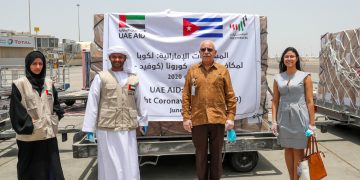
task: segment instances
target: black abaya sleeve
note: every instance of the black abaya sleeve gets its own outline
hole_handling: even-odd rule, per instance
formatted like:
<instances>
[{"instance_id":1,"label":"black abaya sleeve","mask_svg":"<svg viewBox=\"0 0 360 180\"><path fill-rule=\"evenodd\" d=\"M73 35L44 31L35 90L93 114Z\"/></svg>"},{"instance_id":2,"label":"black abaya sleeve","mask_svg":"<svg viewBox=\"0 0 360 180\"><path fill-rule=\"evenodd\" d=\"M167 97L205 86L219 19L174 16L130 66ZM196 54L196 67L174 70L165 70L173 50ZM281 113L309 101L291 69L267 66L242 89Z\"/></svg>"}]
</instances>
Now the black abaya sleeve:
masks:
<instances>
[{"instance_id":1,"label":"black abaya sleeve","mask_svg":"<svg viewBox=\"0 0 360 180\"><path fill-rule=\"evenodd\" d=\"M59 120L64 117L64 113L65 113L63 109L60 105L60 103L58 99L58 93L55 87L54 88L54 84L52 88L53 90L53 95L54 99L53 110L58 116Z\"/></svg>"},{"instance_id":2,"label":"black abaya sleeve","mask_svg":"<svg viewBox=\"0 0 360 180\"><path fill-rule=\"evenodd\" d=\"M21 94L17 87L13 83L12 86L12 92L10 96L10 107L9 112L11 123L13 128L17 134L32 134L34 127L32 121L32 117L28 114L26 109L25 108L21 103L21 98L22 100Z\"/></svg>"}]
</instances>

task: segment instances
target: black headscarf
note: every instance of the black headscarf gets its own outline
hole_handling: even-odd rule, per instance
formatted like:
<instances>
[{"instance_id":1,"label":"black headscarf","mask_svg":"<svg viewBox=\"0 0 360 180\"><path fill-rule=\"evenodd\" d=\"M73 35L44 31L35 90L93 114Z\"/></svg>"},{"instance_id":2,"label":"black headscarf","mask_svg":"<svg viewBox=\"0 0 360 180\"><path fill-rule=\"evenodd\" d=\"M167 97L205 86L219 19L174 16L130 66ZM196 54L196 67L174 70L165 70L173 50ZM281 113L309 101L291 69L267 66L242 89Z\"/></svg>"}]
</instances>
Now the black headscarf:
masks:
<instances>
[{"instance_id":1,"label":"black headscarf","mask_svg":"<svg viewBox=\"0 0 360 180\"><path fill-rule=\"evenodd\" d=\"M26 56L25 60L26 76L29 81L32 85L32 86L41 96L41 92L43 88L46 74L46 60L44 54L39 51L32 51ZM40 58L42 60L43 64L43 68L40 74L35 74L30 70L30 66L36 58Z\"/></svg>"}]
</instances>

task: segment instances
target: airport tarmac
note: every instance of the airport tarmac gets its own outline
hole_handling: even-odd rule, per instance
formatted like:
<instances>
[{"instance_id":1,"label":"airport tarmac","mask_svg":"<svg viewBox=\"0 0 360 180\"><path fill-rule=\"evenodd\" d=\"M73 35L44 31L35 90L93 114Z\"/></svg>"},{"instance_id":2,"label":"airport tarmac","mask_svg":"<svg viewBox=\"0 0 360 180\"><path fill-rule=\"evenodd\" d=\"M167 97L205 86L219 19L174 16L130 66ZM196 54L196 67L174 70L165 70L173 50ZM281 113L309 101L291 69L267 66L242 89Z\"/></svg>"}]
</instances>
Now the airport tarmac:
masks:
<instances>
[{"instance_id":1,"label":"airport tarmac","mask_svg":"<svg viewBox=\"0 0 360 180\"><path fill-rule=\"evenodd\" d=\"M319 144L319 149L325 153L325 157L324 162L327 169L328 175L325 180L339 180L343 179L350 180L355 180L360 179L360 128L356 127L338 126L333 126L329 128L327 133L317 133ZM224 171L222 179L237 180L235 179L250 180L284 180L289 179L282 150L274 150L272 151L259 151L259 162L253 171L246 173L239 173L233 170L225 158L224 167ZM188 155L184 156L166 156L160 157L157 165L145 165L140 167L141 179L146 180L168 180L172 179L181 180L191 180L196 179L195 170L195 160L194 155ZM72 149L72 134L69 134L68 141L61 143L61 136L58 136L61 160L64 173L66 179L89 179L93 180L97 179L97 162L95 157L79 159L74 159ZM17 155L17 147L15 139L0 140L0 179L5 179L10 180L17 179L16 173ZM79 101L72 108L66 108L66 116L60 123L60 128L69 125L75 125L76 128L81 128L83 119L83 115L84 103ZM81 67L77 66L70 67L70 76L71 90L82 89ZM269 69L268 78L269 84L272 80L272 74L276 73L277 69Z\"/></svg>"}]
</instances>

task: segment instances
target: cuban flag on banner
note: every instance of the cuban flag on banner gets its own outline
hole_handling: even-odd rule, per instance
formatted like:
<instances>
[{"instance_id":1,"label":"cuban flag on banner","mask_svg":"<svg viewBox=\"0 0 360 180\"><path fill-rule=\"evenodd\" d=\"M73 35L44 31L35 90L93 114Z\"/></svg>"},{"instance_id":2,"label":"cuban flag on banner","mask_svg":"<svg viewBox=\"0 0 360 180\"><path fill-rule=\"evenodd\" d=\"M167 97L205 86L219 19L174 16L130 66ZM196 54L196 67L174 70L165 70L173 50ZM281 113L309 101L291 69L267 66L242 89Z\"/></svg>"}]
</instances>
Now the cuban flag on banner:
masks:
<instances>
[{"instance_id":1,"label":"cuban flag on banner","mask_svg":"<svg viewBox=\"0 0 360 180\"><path fill-rule=\"evenodd\" d=\"M183 18L183 36L187 36L203 38L222 38L223 36L223 31L222 33L223 27L223 18L219 17L220 18Z\"/></svg>"}]
</instances>

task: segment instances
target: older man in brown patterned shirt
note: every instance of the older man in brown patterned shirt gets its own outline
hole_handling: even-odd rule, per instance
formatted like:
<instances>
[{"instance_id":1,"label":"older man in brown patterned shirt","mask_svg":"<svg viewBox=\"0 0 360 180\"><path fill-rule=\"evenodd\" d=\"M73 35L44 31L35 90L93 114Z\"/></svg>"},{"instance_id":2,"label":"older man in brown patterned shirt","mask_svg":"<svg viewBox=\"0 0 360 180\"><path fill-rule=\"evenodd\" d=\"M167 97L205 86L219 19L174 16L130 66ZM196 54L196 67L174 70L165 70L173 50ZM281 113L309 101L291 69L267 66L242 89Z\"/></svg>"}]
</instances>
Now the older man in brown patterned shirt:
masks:
<instances>
[{"instance_id":1,"label":"older man in brown patterned shirt","mask_svg":"<svg viewBox=\"0 0 360 180\"><path fill-rule=\"evenodd\" d=\"M184 129L192 133L193 142L196 149L196 169L199 180L205 180L209 179L213 180L217 180L221 178L222 168L221 154L224 141L224 130L232 129L234 125L234 118L236 110L236 100L232 86L229 72L225 66L214 61L217 52L213 41L205 40L200 44L200 56L202 60L201 63L192 65L187 73L182 98L182 112ZM210 169L210 176L209 178L207 165L208 143L209 141L211 162Z\"/></svg>"}]
</instances>

